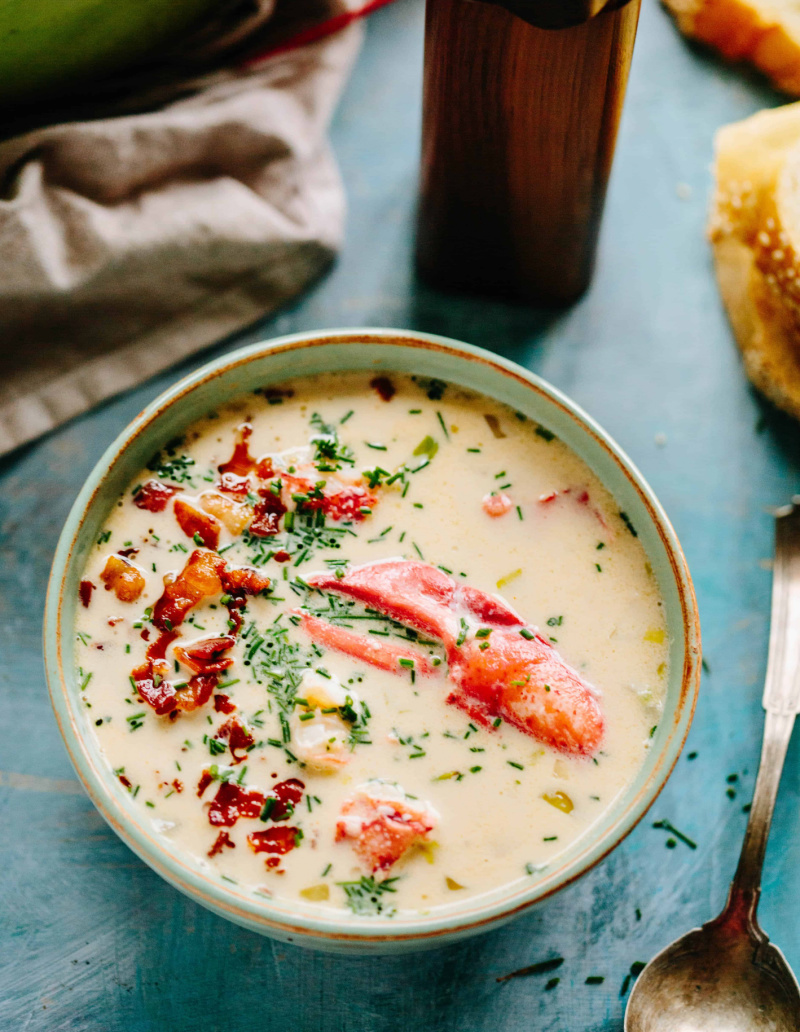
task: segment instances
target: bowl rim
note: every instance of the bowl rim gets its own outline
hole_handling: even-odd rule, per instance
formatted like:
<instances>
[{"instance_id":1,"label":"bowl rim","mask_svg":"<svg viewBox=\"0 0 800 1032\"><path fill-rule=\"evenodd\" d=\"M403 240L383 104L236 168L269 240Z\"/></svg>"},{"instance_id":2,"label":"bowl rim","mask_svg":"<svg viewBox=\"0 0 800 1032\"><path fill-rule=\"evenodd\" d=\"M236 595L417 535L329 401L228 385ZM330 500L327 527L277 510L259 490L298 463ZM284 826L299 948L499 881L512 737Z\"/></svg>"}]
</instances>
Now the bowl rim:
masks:
<instances>
[{"instance_id":1,"label":"bowl rim","mask_svg":"<svg viewBox=\"0 0 800 1032\"><path fill-rule=\"evenodd\" d=\"M623 841L649 810L671 774L688 735L698 696L701 666L700 620L687 562L672 525L642 474L615 441L577 404L546 381L513 362L491 352L448 337L419 331L374 327L301 332L256 342L218 357L185 376L157 396L115 438L92 469L73 504L58 541L48 584L43 629L45 669L50 697L59 730L76 773L96 808L129 848L174 887L215 912L249 928L313 946L419 943L475 932L508 919L569 885L597 864ZM483 896L471 897L475 907L405 919L393 933L385 921L353 922L322 907L317 914L276 915L275 900L244 894L168 854L157 839L138 828L110 793L78 727L62 660L62 606L73 553L83 524L112 468L141 432L198 387L268 354L329 345L383 343L448 353L459 359L470 358L518 381L563 411L606 452L639 496L660 538L669 562L681 608L684 659L679 697L655 764L644 783L602 837L592 840L590 830L586 835L587 846L558 873L517 892L511 901L480 905Z\"/></svg>"}]
</instances>

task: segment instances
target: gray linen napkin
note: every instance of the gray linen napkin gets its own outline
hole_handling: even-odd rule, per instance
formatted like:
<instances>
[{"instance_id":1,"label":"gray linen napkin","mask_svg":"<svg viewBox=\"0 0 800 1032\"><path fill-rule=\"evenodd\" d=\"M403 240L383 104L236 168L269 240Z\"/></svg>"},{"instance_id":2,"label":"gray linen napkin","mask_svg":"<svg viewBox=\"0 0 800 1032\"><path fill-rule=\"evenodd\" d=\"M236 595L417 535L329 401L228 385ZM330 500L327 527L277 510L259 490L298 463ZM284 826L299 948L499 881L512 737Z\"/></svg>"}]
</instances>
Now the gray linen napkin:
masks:
<instances>
[{"instance_id":1,"label":"gray linen napkin","mask_svg":"<svg viewBox=\"0 0 800 1032\"><path fill-rule=\"evenodd\" d=\"M342 240L344 213L344 191L326 137L329 120L360 43L360 27L354 23L325 39L260 60L208 72L193 82L173 84L172 97L159 108L37 128L0 144L0 455L31 440L99 402L146 379L193 352L250 323L299 291L329 266ZM130 94L118 103L130 111ZM273 0L260 0L261 13Z\"/></svg>"}]
</instances>

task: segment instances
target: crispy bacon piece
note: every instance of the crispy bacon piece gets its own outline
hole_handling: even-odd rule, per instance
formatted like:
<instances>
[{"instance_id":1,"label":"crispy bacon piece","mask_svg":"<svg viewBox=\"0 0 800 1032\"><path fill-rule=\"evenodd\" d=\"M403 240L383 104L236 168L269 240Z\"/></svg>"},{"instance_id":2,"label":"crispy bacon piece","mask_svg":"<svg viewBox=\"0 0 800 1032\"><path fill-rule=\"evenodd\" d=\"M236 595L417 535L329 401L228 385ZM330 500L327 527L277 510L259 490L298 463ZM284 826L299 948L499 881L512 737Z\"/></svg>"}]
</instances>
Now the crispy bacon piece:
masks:
<instances>
[{"instance_id":1,"label":"crispy bacon piece","mask_svg":"<svg viewBox=\"0 0 800 1032\"><path fill-rule=\"evenodd\" d=\"M204 511L219 520L232 535L237 536L241 534L254 514L251 507L240 502L232 500L217 492L204 492L200 497L200 502Z\"/></svg>"},{"instance_id":2,"label":"crispy bacon piece","mask_svg":"<svg viewBox=\"0 0 800 1032\"><path fill-rule=\"evenodd\" d=\"M184 688L178 689L158 671L157 666L163 668L164 664L148 658L144 663L132 671L132 677L140 697L161 716L172 714L174 710L190 711L204 704L210 698L217 681L217 674L197 674L192 677Z\"/></svg>"},{"instance_id":3,"label":"crispy bacon piece","mask_svg":"<svg viewBox=\"0 0 800 1032\"><path fill-rule=\"evenodd\" d=\"M167 485L156 479L151 479L143 483L133 498L134 505L140 509L155 513L164 511L171 498L180 491L180 488Z\"/></svg>"},{"instance_id":4,"label":"crispy bacon piece","mask_svg":"<svg viewBox=\"0 0 800 1032\"><path fill-rule=\"evenodd\" d=\"M185 566L178 576L171 580L165 577L165 590L155 604L153 612L153 623L160 630L170 630L180 625L185 617L192 608L204 599L222 593L223 589L221 577L226 567L225 559L211 552L196 549L189 557Z\"/></svg>"},{"instance_id":5,"label":"crispy bacon piece","mask_svg":"<svg viewBox=\"0 0 800 1032\"><path fill-rule=\"evenodd\" d=\"M205 704L210 698L218 679L216 674L204 674L200 673L193 676L186 687L175 691L176 709L184 711L191 711Z\"/></svg>"},{"instance_id":6,"label":"crispy bacon piece","mask_svg":"<svg viewBox=\"0 0 800 1032\"><path fill-rule=\"evenodd\" d=\"M292 778L275 784L267 794L265 800L265 805L269 806L268 819L276 822L285 820L290 818L302 800L305 788L305 784L299 779ZM275 802L270 804L271 798Z\"/></svg>"},{"instance_id":7,"label":"crispy bacon piece","mask_svg":"<svg viewBox=\"0 0 800 1032\"><path fill-rule=\"evenodd\" d=\"M214 843L207 854L210 859L222 852L224 847L235 848L235 844L230 838L227 831L220 831Z\"/></svg>"},{"instance_id":8,"label":"crispy bacon piece","mask_svg":"<svg viewBox=\"0 0 800 1032\"><path fill-rule=\"evenodd\" d=\"M152 659L147 661L133 670L131 675L141 698L154 709L158 715L164 715L175 709L177 704L174 686L154 671Z\"/></svg>"},{"instance_id":9,"label":"crispy bacon piece","mask_svg":"<svg viewBox=\"0 0 800 1032\"><path fill-rule=\"evenodd\" d=\"M510 511L513 506L511 499L504 492L496 493L492 492L484 496L482 500L482 507L485 513L491 517L496 518L501 517Z\"/></svg>"},{"instance_id":10,"label":"crispy bacon piece","mask_svg":"<svg viewBox=\"0 0 800 1032\"><path fill-rule=\"evenodd\" d=\"M370 872L385 871L398 861L414 844L427 840L438 822L438 814L428 802L408 798L398 786L374 781L362 785L343 803L336 827L336 842L349 839L358 858Z\"/></svg>"},{"instance_id":11,"label":"crispy bacon piece","mask_svg":"<svg viewBox=\"0 0 800 1032\"><path fill-rule=\"evenodd\" d=\"M271 854L282 855L286 854L295 848L301 837L299 829L291 826L282 826L248 834L247 841L253 851L257 853L264 852Z\"/></svg>"},{"instance_id":12,"label":"crispy bacon piece","mask_svg":"<svg viewBox=\"0 0 800 1032\"><path fill-rule=\"evenodd\" d=\"M219 673L233 665L233 658L222 655L232 648L236 640L232 635L222 636L203 639L184 646L175 646L174 653L177 659L196 673L208 674Z\"/></svg>"},{"instance_id":13,"label":"crispy bacon piece","mask_svg":"<svg viewBox=\"0 0 800 1032\"><path fill-rule=\"evenodd\" d=\"M241 477L233 473L223 473L220 478L218 489L223 492L239 496L246 496L250 489L250 482L247 476Z\"/></svg>"},{"instance_id":14,"label":"crispy bacon piece","mask_svg":"<svg viewBox=\"0 0 800 1032\"><path fill-rule=\"evenodd\" d=\"M128 778L123 774L119 774L118 779L123 786L130 790L132 788L132 784Z\"/></svg>"},{"instance_id":15,"label":"crispy bacon piece","mask_svg":"<svg viewBox=\"0 0 800 1032\"><path fill-rule=\"evenodd\" d=\"M158 638L149 644L146 653L147 658L152 660L165 659L167 649L172 642L179 636L178 631L164 631L159 634Z\"/></svg>"},{"instance_id":16,"label":"crispy bacon piece","mask_svg":"<svg viewBox=\"0 0 800 1032\"><path fill-rule=\"evenodd\" d=\"M79 584L79 598L84 608L88 608L90 604L91 599L95 586L90 580L82 580Z\"/></svg>"},{"instance_id":17,"label":"crispy bacon piece","mask_svg":"<svg viewBox=\"0 0 800 1032\"><path fill-rule=\"evenodd\" d=\"M249 455L249 440L252 434L252 425L246 422L237 427L237 440L231 458L225 463L220 465L218 469L221 474L232 474L238 477L246 477L256 466L256 461Z\"/></svg>"},{"instance_id":18,"label":"crispy bacon piece","mask_svg":"<svg viewBox=\"0 0 800 1032\"><path fill-rule=\"evenodd\" d=\"M383 401L389 402L396 393L396 388L390 378L386 376L375 376L370 382L370 387L376 390Z\"/></svg>"},{"instance_id":19,"label":"crispy bacon piece","mask_svg":"<svg viewBox=\"0 0 800 1032\"><path fill-rule=\"evenodd\" d=\"M209 808L208 814L209 822L214 826L232 827L239 817L252 818L258 817L264 804L264 795L256 790L248 790L231 781L225 781L220 784L219 789Z\"/></svg>"},{"instance_id":20,"label":"crispy bacon piece","mask_svg":"<svg viewBox=\"0 0 800 1032\"><path fill-rule=\"evenodd\" d=\"M134 602L140 597L145 587L145 578L140 569L126 558L119 555L110 555L100 575L100 579L104 582L107 591L113 590L119 601Z\"/></svg>"},{"instance_id":21,"label":"crispy bacon piece","mask_svg":"<svg viewBox=\"0 0 800 1032\"><path fill-rule=\"evenodd\" d=\"M266 537L273 536L280 531L280 521L287 509L279 495L274 494L270 489L260 491L261 500L254 507L254 517L250 525L250 533L260 537Z\"/></svg>"},{"instance_id":22,"label":"crispy bacon piece","mask_svg":"<svg viewBox=\"0 0 800 1032\"><path fill-rule=\"evenodd\" d=\"M197 796L202 797L206 789L214 780L213 776L207 768L202 773L202 774L197 786Z\"/></svg>"},{"instance_id":23,"label":"crispy bacon piece","mask_svg":"<svg viewBox=\"0 0 800 1032\"><path fill-rule=\"evenodd\" d=\"M220 524L216 518L195 508L179 497L174 503L174 511L178 524L187 536L199 541L204 547L216 550L219 544Z\"/></svg>"},{"instance_id":24,"label":"crispy bacon piece","mask_svg":"<svg viewBox=\"0 0 800 1032\"><path fill-rule=\"evenodd\" d=\"M271 583L271 579L258 569L250 566L232 567L222 573L222 581L224 589L227 593L234 595L256 595L268 589Z\"/></svg>"},{"instance_id":25,"label":"crispy bacon piece","mask_svg":"<svg viewBox=\"0 0 800 1032\"><path fill-rule=\"evenodd\" d=\"M290 561L292 557L290 553L286 550L280 549L273 555L273 559L278 563L282 563Z\"/></svg>"},{"instance_id":26,"label":"crispy bacon piece","mask_svg":"<svg viewBox=\"0 0 800 1032\"><path fill-rule=\"evenodd\" d=\"M224 694L214 694L214 707L215 711L225 714L229 714L235 712L237 708L236 706L228 696Z\"/></svg>"},{"instance_id":27,"label":"crispy bacon piece","mask_svg":"<svg viewBox=\"0 0 800 1032\"><path fill-rule=\"evenodd\" d=\"M230 749L234 766L247 758L247 749L255 744L255 738L235 717L221 725L214 737L220 741L227 741ZM241 751L242 755L237 755L237 751Z\"/></svg>"}]
</instances>

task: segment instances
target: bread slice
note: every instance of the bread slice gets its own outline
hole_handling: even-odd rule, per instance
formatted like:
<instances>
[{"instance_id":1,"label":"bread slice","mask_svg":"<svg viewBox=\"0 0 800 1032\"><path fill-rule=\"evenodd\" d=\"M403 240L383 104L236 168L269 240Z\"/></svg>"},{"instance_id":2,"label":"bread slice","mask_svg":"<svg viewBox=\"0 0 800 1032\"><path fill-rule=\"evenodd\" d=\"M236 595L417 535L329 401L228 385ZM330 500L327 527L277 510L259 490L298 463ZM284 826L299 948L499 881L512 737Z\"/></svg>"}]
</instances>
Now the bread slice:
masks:
<instances>
[{"instance_id":1,"label":"bread slice","mask_svg":"<svg viewBox=\"0 0 800 1032\"><path fill-rule=\"evenodd\" d=\"M750 380L775 404L800 420L800 102L757 114L745 120L722 128L716 135L716 188L712 204L709 229L719 287Z\"/></svg>"},{"instance_id":2,"label":"bread slice","mask_svg":"<svg viewBox=\"0 0 800 1032\"><path fill-rule=\"evenodd\" d=\"M679 27L684 34L714 47L728 60L749 62L765 73L777 88L794 96L800 96L800 8L794 0L674 0L664 0L665 5L675 17Z\"/></svg>"}]
</instances>

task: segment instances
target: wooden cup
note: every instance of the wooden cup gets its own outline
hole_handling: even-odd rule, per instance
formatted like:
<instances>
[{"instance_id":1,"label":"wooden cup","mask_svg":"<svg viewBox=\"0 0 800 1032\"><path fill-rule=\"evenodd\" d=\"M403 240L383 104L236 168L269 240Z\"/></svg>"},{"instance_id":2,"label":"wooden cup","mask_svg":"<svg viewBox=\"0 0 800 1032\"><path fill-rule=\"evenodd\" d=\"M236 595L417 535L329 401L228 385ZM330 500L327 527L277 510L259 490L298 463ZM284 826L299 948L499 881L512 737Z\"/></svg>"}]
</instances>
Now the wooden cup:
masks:
<instances>
[{"instance_id":1,"label":"wooden cup","mask_svg":"<svg viewBox=\"0 0 800 1032\"><path fill-rule=\"evenodd\" d=\"M438 286L514 298L545 305L566 305L581 296L591 277L602 211L633 48L641 0L632 0L616 10L604 10L580 24L560 29L538 28L500 6L469 0L427 0L424 81L422 162L417 247L418 268L423 278Z\"/></svg>"}]
</instances>

